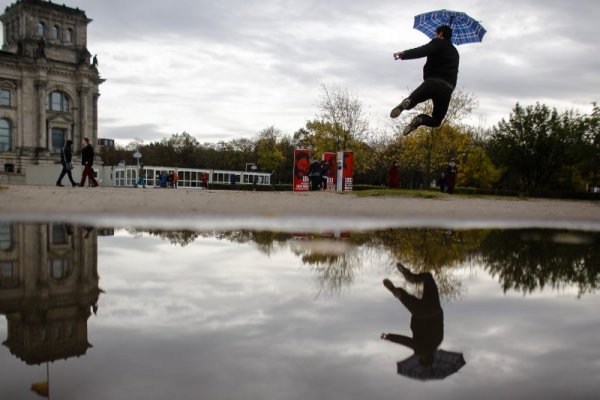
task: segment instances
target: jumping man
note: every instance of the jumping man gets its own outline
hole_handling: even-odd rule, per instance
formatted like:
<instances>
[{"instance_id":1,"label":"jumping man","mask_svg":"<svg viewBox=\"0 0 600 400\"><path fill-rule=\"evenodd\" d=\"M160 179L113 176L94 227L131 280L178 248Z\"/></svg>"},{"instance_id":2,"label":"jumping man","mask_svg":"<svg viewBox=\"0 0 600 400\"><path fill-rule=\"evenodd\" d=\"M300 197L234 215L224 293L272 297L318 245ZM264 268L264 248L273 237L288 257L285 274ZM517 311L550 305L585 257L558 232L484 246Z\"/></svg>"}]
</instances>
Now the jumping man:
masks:
<instances>
[{"instance_id":1,"label":"jumping man","mask_svg":"<svg viewBox=\"0 0 600 400\"><path fill-rule=\"evenodd\" d=\"M396 118L405 110L410 110L418 104L431 99L433 103L433 110L432 115L421 114L413 118L411 122L404 128L403 134L407 135L422 125L432 127L440 126L447 112L453 91L456 85L459 65L459 54L455 47L450 40L452 36L452 29L445 24L436 29L435 37L426 45L412 49L394 53L394 59L407 60L428 57L423 69L423 76L424 82L389 113L391 118Z\"/></svg>"}]
</instances>

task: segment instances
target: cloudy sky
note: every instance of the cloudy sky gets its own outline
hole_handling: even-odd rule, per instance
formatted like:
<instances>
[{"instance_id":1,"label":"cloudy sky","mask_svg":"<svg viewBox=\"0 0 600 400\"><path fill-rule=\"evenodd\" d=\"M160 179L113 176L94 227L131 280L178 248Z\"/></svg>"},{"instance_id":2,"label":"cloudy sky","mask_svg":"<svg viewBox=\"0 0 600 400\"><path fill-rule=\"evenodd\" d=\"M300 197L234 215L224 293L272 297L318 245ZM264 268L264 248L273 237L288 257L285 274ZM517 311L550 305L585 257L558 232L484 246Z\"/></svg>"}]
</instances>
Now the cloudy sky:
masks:
<instances>
[{"instance_id":1,"label":"cloudy sky","mask_svg":"<svg viewBox=\"0 0 600 400\"><path fill-rule=\"evenodd\" d=\"M107 80L101 87L100 112L100 136L117 139L123 145L136 138L148 142L186 131L204 143L251 136L272 125L290 135L317 115L321 84L340 87L361 101L375 129L386 129L390 109L420 83L423 60L393 61L392 53L427 43L427 37L412 28L414 14L442 8L464 11L481 21L488 32L482 44L460 45L461 61L458 88L477 96L479 106L471 122L477 125L490 126L507 117L517 101L525 105L541 102L561 110L574 109L587 113L598 98L600 62L595 27L600 16L597 0L506 0L493 2L480 0L431 1L365 0L256 0L178 0L174 1L66 0L67 5L82 8L93 21L88 28L88 46L91 53L98 55L100 74Z\"/></svg>"}]
</instances>

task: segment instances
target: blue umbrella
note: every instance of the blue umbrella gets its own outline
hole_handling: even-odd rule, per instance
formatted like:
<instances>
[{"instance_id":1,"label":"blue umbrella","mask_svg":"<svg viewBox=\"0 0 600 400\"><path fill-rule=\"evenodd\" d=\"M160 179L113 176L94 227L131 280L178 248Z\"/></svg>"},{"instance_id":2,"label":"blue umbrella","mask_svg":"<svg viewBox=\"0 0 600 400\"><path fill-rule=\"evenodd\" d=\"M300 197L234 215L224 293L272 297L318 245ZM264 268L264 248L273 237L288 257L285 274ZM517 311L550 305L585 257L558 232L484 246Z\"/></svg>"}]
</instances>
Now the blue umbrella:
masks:
<instances>
[{"instance_id":1,"label":"blue umbrella","mask_svg":"<svg viewBox=\"0 0 600 400\"><path fill-rule=\"evenodd\" d=\"M451 27L453 31L451 40L453 44L458 45L470 43L481 42L486 31L480 23L463 12L452 11L443 9L429 12L418 15L414 17L414 24L413 28L422 32L433 39L436 29L442 25L447 25Z\"/></svg>"},{"instance_id":2,"label":"blue umbrella","mask_svg":"<svg viewBox=\"0 0 600 400\"><path fill-rule=\"evenodd\" d=\"M439 349L434 353L433 361L431 365L425 366L420 364L418 356L413 355L404 360L397 363L397 370L398 374L412 378L422 380L443 379L455 373L466 364L462 353L446 351Z\"/></svg>"}]
</instances>

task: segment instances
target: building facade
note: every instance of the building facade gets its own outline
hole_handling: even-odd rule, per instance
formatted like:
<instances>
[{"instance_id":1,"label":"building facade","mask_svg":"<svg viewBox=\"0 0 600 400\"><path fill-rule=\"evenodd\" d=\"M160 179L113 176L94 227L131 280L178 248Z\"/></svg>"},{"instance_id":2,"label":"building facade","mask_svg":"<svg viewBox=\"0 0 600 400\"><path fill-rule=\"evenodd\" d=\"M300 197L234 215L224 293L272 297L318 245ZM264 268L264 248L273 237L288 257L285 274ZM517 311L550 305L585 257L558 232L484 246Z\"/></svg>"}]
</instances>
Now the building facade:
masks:
<instances>
[{"instance_id":1,"label":"building facade","mask_svg":"<svg viewBox=\"0 0 600 400\"><path fill-rule=\"evenodd\" d=\"M5 315L7 323L7 338L2 344L16 357L29 364L37 364L84 355L90 346L88 339L87 321L96 308L100 294L97 258L98 232L89 227L81 227L58 223L46 224L36 224L0 223L0 315Z\"/></svg>"},{"instance_id":2,"label":"building facade","mask_svg":"<svg viewBox=\"0 0 600 400\"><path fill-rule=\"evenodd\" d=\"M0 54L0 169L9 181L26 183L27 170L55 164L60 158L61 150L67 140L73 140L75 153L80 150L82 137L88 137L95 144L98 136L98 111L99 85L104 81L99 75L96 56L92 57L87 48L87 26L91 21L82 10L39 0L19 0L6 8L0 19L3 25L4 41Z\"/></svg>"}]
</instances>

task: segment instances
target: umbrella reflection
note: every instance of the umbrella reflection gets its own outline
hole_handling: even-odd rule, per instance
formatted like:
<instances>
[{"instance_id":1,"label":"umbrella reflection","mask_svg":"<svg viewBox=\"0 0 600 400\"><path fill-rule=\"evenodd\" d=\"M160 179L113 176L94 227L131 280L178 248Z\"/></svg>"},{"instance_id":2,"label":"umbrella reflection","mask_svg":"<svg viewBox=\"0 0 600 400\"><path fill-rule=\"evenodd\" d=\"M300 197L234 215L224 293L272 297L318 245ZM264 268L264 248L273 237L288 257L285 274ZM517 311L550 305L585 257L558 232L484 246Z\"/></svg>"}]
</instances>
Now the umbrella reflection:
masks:
<instances>
[{"instance_id":1,"label":"umbrella reflection","mask_svg":"<svg viewBox=\"0 0 600 400\"><path fill-rule=\"evenodd\" d=\"M433 379L442 379L458 371L465 363L462 353L450 352L438 349L443 340L444 334L444 319L437 286L433 276L428 272L415 274L398 262L397 267L407 282L423 285L423 293L421 298L416 297L402 288L396 286L388 279L384 279L383 284L406 308L411 314L411 325L412 337L391 333L382 333L380 338L411 348L414 354L410 357L397 363L399 374L413 378L424 380Z\"/></svg>"}]
</instances>

